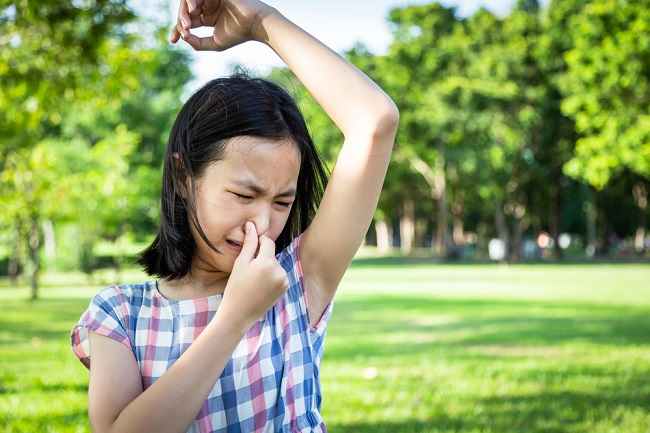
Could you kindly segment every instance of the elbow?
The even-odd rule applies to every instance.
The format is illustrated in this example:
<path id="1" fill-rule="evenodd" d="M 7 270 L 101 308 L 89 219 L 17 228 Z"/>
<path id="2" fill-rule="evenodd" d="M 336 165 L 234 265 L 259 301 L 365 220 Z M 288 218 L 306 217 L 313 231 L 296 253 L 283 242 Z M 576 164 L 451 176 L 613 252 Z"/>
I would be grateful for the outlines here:
<path id="1" fill-rule="evenodd" d="M 361 134 L 364 136 L 369 136 L 380 139 L 389 136 L 394 136 L 398 128 L 400 115 L 397 107 L 391 99 L 382 102 L 382 106 L 373 106 L 371 110 L 364 110 L 364 116 L 361 117 L 355 116 L 348 128 L 342 128 L 345 137 L 351 134 L 356 135 Z"/>
<path id="2" fill-rule="evenodd" d="M 373 128 L 374 136 L 396 135 L 395 134 L 399 126 L 400 115 L 399 110 L 395 103 L 389 99 L 389 101 L 385 108 L 380 111 L 381 114 L 376 117 Z"/>

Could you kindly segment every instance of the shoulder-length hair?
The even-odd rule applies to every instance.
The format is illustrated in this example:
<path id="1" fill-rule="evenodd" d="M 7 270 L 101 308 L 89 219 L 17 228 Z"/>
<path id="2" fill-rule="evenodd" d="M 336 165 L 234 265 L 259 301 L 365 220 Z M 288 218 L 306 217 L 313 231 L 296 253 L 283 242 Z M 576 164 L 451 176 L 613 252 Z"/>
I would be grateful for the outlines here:
<path id="1" fill-rule="evenodd" d="M 276 251 L 281 251 L 297 236 L 307 228 L 314 217 L 328 181 L 328 176 L 320 159 L 301 113 L 292 97 L 279 85 L 261 78 L 252 78 L 243 72 L 236 72 L 232 76 L 211 80 L 190 97 L 180 110 L 172 127 L 164 158 L 162 180 L 160 226 L 157 234 L 151 245 L 139 254 L 137 261 L 149 275 L 170 279 L 179 279 L 189 273 L 196 245 L 190 229 L 190 221 L 210 249 L 216 250 L 205 234 L 197 218 L 195 196 L 196 183 L 210 163 L 223 159 L 228 139 L 238 136 L 255 136 L 281 141 L 289 138 L 297 147 L 302 156 L 297 185 L 296 197 L 286 225 L 276 241 Z M 189 180 L 190 190 L 185 189 L 185 180 Z"/>

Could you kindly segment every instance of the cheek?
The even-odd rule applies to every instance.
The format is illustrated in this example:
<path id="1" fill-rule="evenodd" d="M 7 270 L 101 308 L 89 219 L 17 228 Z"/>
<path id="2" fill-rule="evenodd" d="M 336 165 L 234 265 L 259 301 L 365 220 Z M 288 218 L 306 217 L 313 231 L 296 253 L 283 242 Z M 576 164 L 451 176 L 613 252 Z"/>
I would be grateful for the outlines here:
<path id="1" fill-rule="evenodd" d="M 274 221 L 272 223 L 272 231 L 275 241 L 279 237 L 289 220 L 290 212 L 284 213 L 278 213 L 275 217 Z"/>
<path id="2" fill-rule="evenodd" d="M 213 200 L 204 200 L 197 208 L 200 223 L 205 233 L 211 239 L 221 236 L 223 231 L 227 229 L 238 219 L 241 212 L 241 208 L 223 199 L 215 199 Z"/>

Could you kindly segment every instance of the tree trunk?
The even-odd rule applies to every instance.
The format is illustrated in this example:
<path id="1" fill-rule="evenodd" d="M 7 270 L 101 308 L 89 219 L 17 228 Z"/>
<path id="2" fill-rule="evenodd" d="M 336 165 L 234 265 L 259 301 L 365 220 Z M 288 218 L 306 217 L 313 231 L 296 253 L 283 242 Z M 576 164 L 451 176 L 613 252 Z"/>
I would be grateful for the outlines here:
<path id="1" fill-rule="evenodd" d="M 522 244 L 522 239 L 523 231 L 527 228 L 527 224 L 525 220 L 526 208 L 523 204 L 518 203 L 513 206 L 513 229 L 512 242 L 510 250 L 510 261 L 517 262 L 521 260 Z"/>
<path id="2" fill-rule="evenodd" d="M 448 242 L 447 203 L 446 190 L 445 167 L 445 162 L 444 149 L 440 142 L 438 145 L 438 157 L 434 169 L 434 175 L 435 189 L 438 203 L 437 214 L 437 224 L 435 244 L 435 252 L 440 257 L 447 257 Z"/>
<path id="3" fill-rule="evenodd" d="M 8 275 L 11 287 L 16 287 L 18 282 L 17 280 L 18 276 L 18 269 L 19 265 L 17 255 L 16 257 L 15 253 L 9 258 L 8 267 Z"/>
<path id="4" fill-rule="evenodd" d="M 428 220 L 421 218 L 415 220 L 415 228 L 414 247 L 423 246 L 426 244 L 428 239 L 426 241 L 425 239 L 428 233 Z"/>
<path id="5" fill-rule="evenodd" d="M 8 274 L 12 288 L 18 286 L 18 276 L 20 272 L 21 247 L 22 225 L 21 221 L 19 219 L 16 223 L 16 231 L 14 235 L 13 246 L 14 251 L 13 252 L 9 259 L 8 268 Z"/>
<path id="6" fill-rule="evenodd" d="M 400 238 L 401 240 L 400 245 L 402 253 L 407 254 L 411 253 L 413 247 L 413 243 L 415 232 L 415 205 L 413 199 L 406 199 L 403 203 L 403 212 L 400 221 Z"/>
<path id="7" fill-rule="evenodd" d="M 38 297 L 38 281 L 40 269 L 40 260 L 39 255 L 41 244 L 39 225 L 38 217 L 32 215 L 30 225 L 28 243 L 30 266 L 30 272 L 31 300 L 36 300 Z"/>
<path id="8" fill-rule="evenodd" d="M 561 195 L 559 183 L 555 188 L 552 189 L 550 224 L 550 234 L 553 241 L 553 254 L 556 259 L 562 259 L 563 254 L 559 244 L 561 209 Z"/>
<path id="9" fill-rule="evenodd" d="M 464 208 L 464 204 L 462 198 L 458 198 L 452 206 L 452 239 L 454 244 L 458 246 L 463 246 L 465 242 L 464 225 L 463 220 Z"/>
<path id="10" fill-rule="evenodd" d="M 595 199 L 593 193 L 589 187 L 585 187 L 588 189 L 588 198 L 584 205 L 584 209 L 586 221 L 587 234 L 587 244 L 585 252 L 588 257 L 591 258 L 595 257 L 597 246 L 597 215 Z"/>
<path id="11" fill-rule="evenodd" d="M 398 153 L 396 158 L 401 159 L 408 159 L 409 163 L 413 169 L 422 175 L 430 189 L 433 201 L 437 204 L 438 214 L 436 220 L 437 228 L 432 237 L 431 245 L 437 255 L 446 257 L 448 241 L 446 192 L 444 148 L 441 143 L 438 143 L 438 153 L 435 164 L 433 168 L 426 162 L 416 155 L 402 156 Z"/>
<path id="12" fill-rule="evenodd" d="M 385 220 L 375 220 L 375 227 L 377 243 L 378 252 L 383 255 L 387 254 L 390 252 L 392 245 L 392 228 L 390 224 L 387 224 Z"/>
<path id="13" fill-rule="evenodd" d="M 503 205 L 501 200 L 497 200 L 495 210 L 495 223 L 499 239 L 504 243 L 505 252 L 504 257 L 505 258 L 509 257 L 510 245 L 509 232 L 506 224 L 505 217 L 503 211 Z"/>
<path id="14" fill-rule="evenodd" d="M 646 230 L 645 226 L 646 218 L 646 211 L 648 200 L 648 194 L 646 186 L 640 182 L 633 186 L 633 193 L 636 205 L 639 209 L 639 218 L 635 236 L 634 247 L 637 254 L 642 255 L 645 250 L 645 238 Z"/>
<path id="15" fill-rule="evenodd" d="M 44 250 L 45 256 L 49 259 L 55 258 L 56 254 L 56 244 L 54 227 L 53 222 L 49 219 L 43 220 L 42 226 L 44 242 Z"/>

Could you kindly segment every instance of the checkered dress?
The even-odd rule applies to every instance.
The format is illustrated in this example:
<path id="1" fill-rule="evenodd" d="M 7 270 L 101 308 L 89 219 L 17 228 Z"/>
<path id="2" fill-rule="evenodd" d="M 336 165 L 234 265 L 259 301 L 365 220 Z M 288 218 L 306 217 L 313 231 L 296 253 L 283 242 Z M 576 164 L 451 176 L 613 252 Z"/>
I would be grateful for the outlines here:
<path id="1" fill-rule="evenodd" d="M 276 256 L 288 275 L 290 286 L 287 291 L 265 315 L 250 328 L 239 343 L 187 432 L 327 432 L 326 427 L 320 414 L 321 396 L 319 369 L 323 351 L 327 325 L 334 303 L 329 304 L 315 327 L 310 328 L 305 301 L 302 268 L 297 254 L 300 235 Z M 88 330 L 107 336 L 123 344 L 132 351 L 139 366 L 144 390 L 152 385 L 181 355 L 208 324 L 219 306 L 222 296 L 218 294 L 198 299 L 174 300 L 166 298 L 159 292 L 155 280 L 139 284 L 127 284 L 105 288 L 93 297 L 89 306 L 71 332 L 72 350 L 86 367 L 90 368 L 89 346 L 87 336 Z"/>

